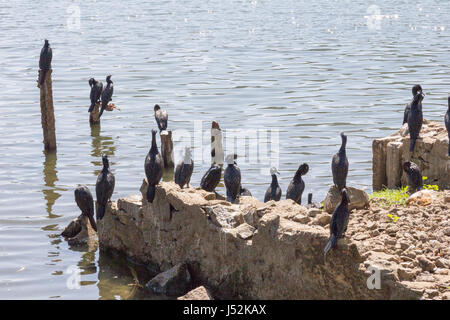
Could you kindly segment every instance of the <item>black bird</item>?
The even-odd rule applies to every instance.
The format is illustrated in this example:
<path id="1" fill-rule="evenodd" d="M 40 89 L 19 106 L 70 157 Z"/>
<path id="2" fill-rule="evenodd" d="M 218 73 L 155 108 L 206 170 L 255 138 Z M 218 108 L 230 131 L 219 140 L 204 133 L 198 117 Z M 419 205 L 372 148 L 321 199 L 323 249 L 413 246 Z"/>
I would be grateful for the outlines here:
<path id="1" fill-rule="evenodd" d="M 102 158 L 103 164 L 103 168 L 101 172 L 98 177 L 96 184 L 97 208 L 97 212 L 96 219 L 100 220 L 104 217 L 106 206 L 112 195 L 114 190 L 115 182 L 115 178 L 113 174 L 109 168 L 109 163 L 107 155 L 103 155 Z"/>
<path id="2" fill-rule="evenodd" d="M 267 202 L 271 200 L 279 201 L 282 195 L 282 191 L 279 185 L 276 174 L 279 174 L 278 170 L 274 167 L 270 168 L 270 173 L 272 177 L 272 181 L 271 184 L 265 193 L 264 202 Z"/>
<path id="3" fill-rule="evenodd" d="M 95 231 L 97 231 L 96 220 L 95 222 L 94 215 L 94 203 L 92 195 L 88 187 L 84 185 L 78 185 L 74 192 L 75 198 L 75 200 L 78 206 L 82 212 L 82 214 L 88 218 L 92 227 Z"/>
<path id="4" fill-rule="evenodd" d="M 43 47 L 41 50 L 39 63 L 39 67 L 41 70 L 41 77 L 39 81 L 41 85 L 44 83 L 46 76 L 47 71 L 51 69 L 52 53 L 52 49 L 49 44 L 48 40 L 46 39 Z"/>
<path id="5" fill-rule="evenodd" d="M 404 112 L 403 125 L 408 122 L 408 118 L 411 107 L 412 101 L 406 105 Z M 415 97 L 418 91 L 422 91 L 422 87 L 419 85 L 414 85 L 412 89 L 412 92 L 413 98 Z"/>
<path id="6" fill-rule="evenodd" d="M 252 197 L 252 195 L 250 191 L 246 188 L 244 188 L 240 187 L 240 196 L 248 196 Z"/>
<path id="7" fill-rule="evenodd" d="M 112 99 L 112 97 L 114 89 L 113 82 L 111 79 L 111 75 L 108 75 L 106 78 L 107 85 L 106 86 L 101 94 L 101 99 L 102 103 L 101 110 L 99 115 L 99 119 L 100 118 L 104 110 Z"/>
<path id="8" fill-rule="evenodd" d="M 410 192 L 411 193 L 422 190 L 423 184 L 422 174 L 421 173 L 419 168 L 415 163 L 408 161 L 403 164 L 403 169 L 407 176 L 408 184 Z"/>
<path id="9" fill-rule="evenodd" d="M 183 158 L 178 164 L 176 167 L 174 177 L 175 183 L 179 185 L 182 189 L 186 184 L 188 188 L 189 187 L 189 183 L 193 172 L 194 164 L 193 160 L 191 158 L 191 151 L 189 147 L 185 147 L 185 154 Z"/>
<path id="10" fill-rule="evenodd" d="M 348 198 L 347 191 L 346 188 L 342 189 L 342 196 L 341 201 L 334 211 L 331 218 L 330 225 L 330 237 L 328 242 L 324 249 L 324 256 L 332 249 L 337 246 L 338 239 L 343 238 L 345 233 L 347 229 L 349 218 L 349 211 L 348 204 L 349 200 Z"/>
<path id="11" fill-rule="evenodd" d="M 89 80 L 89 84 L 91 88 L 90 94 L 90 98 L 91 104 L 89 109 L 88 112 L 92 112 L 96 103 L 99 101 L 102 93 L 103 87 L 103 83 L 100 81 L 95 80 L 94 78 L 90 78 Z"/>
<path id="12" fill-rule="evenodd" d="M 320 205 L 316 203 L 313 203 L 312 200 L 313 195 L 312 193 L 308 193 L 308 199 L 306 207 L 309 208 L 320 208 Z"/>
<path id="13" fill-rule="evenodd" d="M 200 185 L 202 189 L 207 191 L 210 192 L 214 192 L 215 189 L 219 183 L 220 182 L 222 169 L 221 166 L 217 165 L 218 164 L 213 164 L 204 175 L 201 180 Z"/>
<path id="14" fill-rule="evenodd" d="M 342 131 L 341 136 L 342 142 L 340 150 L 333 156 L 331 165 L 334 185 L 341 191 L 346 185 L 346 180 L 348 172 L 349 165 L 348 160 L 346 154 L 346 149 L 347 137 Z"/>
<path id="15" fill-rule="evenodd" d="M 155 104 L 154 109 L 155 120 L 156 120 L 158 127 L 160 131 L 161 132 L 165 130 L 167 130 L 168 120 L 168 114 L 166 110 L 161 109 L 159 105 L 157 104 Z"/>
<path id="16" fill-rule="evenodd" d="M 410 152 L 414 151 L 416 141 L 419 136 L 423 121 L 422 105 L 422 101 L 425 96 L 421 90 L 418 90 L 411 103 L 411 109 L 408 115 L 408 126 L 410 137 Z"/>
<path id="17" fill-rule="evenodd" d="M 224 173 L 224 182 L 226 187 L 227 201 L 232 203 L 236 203 L 240 193 L 241 189 L 241 175 L 240 170 L 234 160 L 235 156 L 232 154 L 226 157 L 227 166 Z"/>
<path id="18" fill-rule="evenodd" d="M 446 128 L 448 133 L 449 142 L 448 153 L 449 158 L 450 156 L 450 95 L 448 98 L 448 109 L 445 115 L 445 116 L 444 120 Z"/>
<path id="19" fill-rule="evenodd" d="M 309 170 L 309 168 L 308 164 L 304 163 L 299 166 L 299 167 L 289 185 L 286 192 L 286 199 L 290 199 L 294 201 L 298 204 L 301 204 L 301 200 L 302 194 L 305 188 L 305 183 L 302 178 L 302 176 L 306 174 Z"/>
<path id="20" fill-rule="evenodd" d="M 146 157 L 144 166 L 148 184 L 148 187 L 146 196 L 149 203 L 153 202 L 155 196 L 155 192 L 156 188 L 155 187 L 160 181 L 162 177 L 163 173 L 164 165 L 162 157 L 158 150 L 156 142 L 156 135 L 157 131 L 153 128 L 151 132 L 152 134 L 152 142 L 151 147 Z"/>

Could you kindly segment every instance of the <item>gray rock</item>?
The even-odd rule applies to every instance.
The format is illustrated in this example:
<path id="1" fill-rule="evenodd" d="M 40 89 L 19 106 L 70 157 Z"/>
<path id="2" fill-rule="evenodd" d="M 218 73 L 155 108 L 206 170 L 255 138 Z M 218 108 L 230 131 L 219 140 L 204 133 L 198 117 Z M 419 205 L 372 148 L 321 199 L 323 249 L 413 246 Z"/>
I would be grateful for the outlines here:
<path id="1" fill-rule="evenodd" d="M 157 294 L 163 294 L 168 296 L 175 297 L 183 295 L 190 289 L 191 285 L 191 277 L 187 268 L 187 264 L 178 264 L 166 271 L 159 274 L 150 280 L 146 285 L 147 289 L 148 289 Z"/>
<path id="2" fill-rule="evenodd" d="M 351 187 L 347 187 L 347 189 L 350 201 L 349 206 L 349 210 L 357 209 L 361 209 L 365 208 L 369 206 L 369 199 L 368 195 L 365 191 L 355 188 Z M 324 210 L 331 214 L 340 202 L 341 200 L 341 195 L 338 189 L 333 185 L 329 190 L 326 197 L 324 201 Z"/>

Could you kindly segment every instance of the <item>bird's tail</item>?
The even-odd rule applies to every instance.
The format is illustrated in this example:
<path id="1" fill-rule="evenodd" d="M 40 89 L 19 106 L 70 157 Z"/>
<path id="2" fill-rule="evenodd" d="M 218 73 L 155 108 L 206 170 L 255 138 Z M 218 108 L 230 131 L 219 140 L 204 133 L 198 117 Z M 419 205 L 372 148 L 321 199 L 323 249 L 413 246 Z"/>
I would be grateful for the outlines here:
<path id="1" fill-rule="evenodd" d="M 93 229 L 97 232 L 97 227 L 96 222 L 93 216 L 94 215 L 89 215 L 88 218 L 89 216 L 89 220 L 91 225 Z"/>
<path id="2" fill-rule="evenodd" d="M 105 212 L 105 206 L 98 204 L 97 213 L 97 220 L 101 220 L 104 216 Z"/>
<path id="3" fill-rule="evenodd" d="M 415 139 L 411 139 L 410 142 L 410 152 L 413 152 L 415 147 L 416 139 L 414 138 Z"/>
<path id="4" fill-rule="evenodd" d="M 156 186 L 149 185 L 147 191 L 147 201 L 150 203 L 152 203 L 154 199 L 155 195 L 156 188 L 154 187 Z"/>
<path id="5" fill-rule="evenodd" d="M 336 236 L 332 234 L 327 244 L 324 249 L 324 256 L 332 249 L 336 246 L 338 240 Z"/>
<path id="6" fill-rule="evenodd" d="M 96 103 L 92 102 L 90 107 L 88 111 L 89 113 L 93 111 L 95 104 Z"/>
<path id="7" fill-rule="evenodd" d="M 41 85 L 45 82 L 45 81 L 47 70 L 42 70 L 41 75 L 40 81 L 39 81 Z"/>

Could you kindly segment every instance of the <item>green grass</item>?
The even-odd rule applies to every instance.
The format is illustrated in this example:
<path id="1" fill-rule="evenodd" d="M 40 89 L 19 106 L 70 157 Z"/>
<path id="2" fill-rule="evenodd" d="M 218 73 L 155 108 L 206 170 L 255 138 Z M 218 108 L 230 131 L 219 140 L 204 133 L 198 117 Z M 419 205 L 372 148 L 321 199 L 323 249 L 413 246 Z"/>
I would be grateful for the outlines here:
<path id="1" fill-rule="evenodd" d="M 374 199 L 379 200 L 387 205 L 404 205 L 406 204 L 406 200 L 409 196 L 408 192 L 407 194 L 408 187 L 406 185 L 406 187 L 399 189 L 384 189 L 380 191 L 375 192 L 370 195 L 369 196 L 370 199 Z"/>

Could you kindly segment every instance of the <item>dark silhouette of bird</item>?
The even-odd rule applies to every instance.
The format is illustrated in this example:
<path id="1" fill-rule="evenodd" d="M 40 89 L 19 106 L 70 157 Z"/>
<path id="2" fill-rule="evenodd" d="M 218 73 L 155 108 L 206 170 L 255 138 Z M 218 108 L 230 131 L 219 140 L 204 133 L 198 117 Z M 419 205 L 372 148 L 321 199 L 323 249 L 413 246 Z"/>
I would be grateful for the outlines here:
<path id="1" fill-rule="evenodd" d="M 109 163 L 107 155 L 103 155 L 102 158 L 103 164 L 103 168 L 97 179 L 96 186 L 97 206 L 97 210 L 96 219 L 100 220 L 104 217 L 106 206 L 112 195 L 114 190 L 115 184 L 115 178 L 113 174 L 109 168 Z"/>
<path id="2" fill-rule="evenodd" d="M 95 222 L 94 215 L 94 203 L 92 195 L 88 187 L 84 185 L 78 185 L 74 192 L 76 202 L 81 211 L 84 216 L 88 217 L 89 220 L 92 227 L 95 231 L 97 231 L 96 220 Z"/>
<path id="3" fill-rule="evenodd" d="M 222 170 L 221 166 L 217 165 L 218 164 L 213 164 L 204 175 L 201 180 L 200 185 L 201 188 L 209 192 L 214 192 L 221 179 L 221 174 Z"/>
<path id="4" fill-rule="evenodd" d="M 403 164 L 403 169 L 407 176 L 409 190 L 411 194 L 417 191 L 422 190 L 423 184 L 422 174 L 421 173 L 419 168 L 415 163 L 408 161 Z"/>
<path id="5" fill-rule="evenodd" d="M 47 71 L 51 69 L 52 55 L 52 49 L 49 44 L 49 40 L 45 39 L 45 42 L 40 54 L 39 67 L 41 70 L 41 76 L 38 82 L 42 85 L 45 81 Z"/>
<path id="6" fill-rule="evenodd" d="M 343 132 L 340 134 L 342 142 L 340 150 L 333 156 L 331 165 L 334 185 L 341 191 L 346 185 L 346 180 L 348 172 L 349 166 L 348 160 L 346 154 L 346 150 L 347 136 Z"/>
<path id="7" fill-rule="evenodd" d="M 91 88 L 90 94 L 90 98 L 91 104 L 89 109 L 88 112 L 92 112 L 96 103 L 99 102 L 102 93 L 103 87 L 103 83 L 100 81 L 95 80 L 94 78 L 90 78 L 89 80 L 89 84 Z"/>
<path id="8" fill-rule="evenodd" d="M 450 95 L 448 98 L 448 109 L 445 115 L 444 120 L 446 128 L 448 133 L 449 142 L 448 153 L 449 158 L 450 156 Z"/>
<path id="9" fill-rule="evenodd" d="M 237 202 L 240 194 L 241 186 L 241 175 L 240 170 L 234 160 L 236 155 L 231 154 L 226 156 L 226 160 L 227 166 L 224 173 L 224 181 L 226 189 L 227 201 L 233 203 Z"/>
<path id="10" fill-rule="evenodd" d="M 112 97 L 114 89 L 113 81 L 111 79 L 111 75 L 108 75 L 106 78 L 107 85 L 106 86 L 102 92 L 101 95 L 101 99 L 102 103 L 101 110 L 99 115 L 99 119 L 100 118 L 108 104 L 112 99 Z"/>
<path id="11" fill-rule="evenodd" d="M 301 200 L 302 194 L 305 188 L 305 183 L 302 178 L 302 176 L 306 174 L 309 170 L 309 168 L 308 164 L 304 163 L 299 166 L 299 167 L 289 185 L 286 192 L 286 199 L 290 199 L 297 203 L 297 204 L 301 204 Z"/>
<path id="12" fill-rule="evenodd" d="M 406 106 L 404 112 L 403 125 L 408 122 L 408 119 L 409 113 L 411 109 L 412 99 Z M 419 85 L 414 85 L 412 89 L 413 100 L 419 90 L 420 91 L 422 92 L 422 87 Z"/>
<path id="13" fill-rule="evenodd" d="M 410 137 L 410 152 L 414 151 L 416 141 L 419 136 L 423 121 L 422 105 L 422 101 L 425 96 L 421 90 L 418 90 L 411 103 L 411 109 L 408 115 L 408 126 Z"/>
<path id="14" fill-rule="evenodd" d="M 157 104 L 155 104 L 154 109 L 154 113 L 155 119 L 157 123 L 158 127 L 160 131 L 161 132 L 165 130 L 167 130 L 168 120 L 168 114 L 166 110 L 161 109 L 159 105 Z"/>
<path id="15" fill-rule="evenodd" d="M 194 163 L 191 157 L 191 151 L 189 147 L 185 147 L 185 153 L 183 158 L 178 164 L 176 167 L 174 177 L 175 183 L 179 185 L 181 189 L 186 185 L 189 187 L 189 183 L 193 172 L 194 164 Z"/>
<path id="16" fill-rule="evenodd" d="M 341 201 L 334 211 L 333 211 L 330 223 L 330 237 L 328 242 L 324 249 L 324 256 L 332 249 L 336 247 L 339 238 L 343 238 L 345 233 L 347 229 L 349 218 L 349 210 L 348 205 L 349 201 L 346 188 L 343 188 L 341 194 L 342 196 Z"/>
<path id="17" fill-rule="evenodd" d="M 320 204 L 314 203 L 312 201 L 313 195 L 312 193 L 308 193 L 308 198 L 306 207 L 309 208 L 320 208 Z"/>
<path id="18" fill-rule="evenodd" d="M 241 186 L 240 191 L 240 196 L 248 196 L 252 197 L 252 195 L 250 191 L 246 188 L 242 188 Z"/>
<path id="19" fill-rule="evenodd" d="M 282 195 L 282 191 L 279 185 L 278 180 L 276 175 L 280 173 L 278 171 L 275 166 L 270 169 L 270 172 L 272 179 L 271 185 L 269 187 L 266 191 L 264 199 L 264 202 L 267 202 L 271 200 L 279 201 L 280 200 Z"/>
<path id="20" fill-rule="evenodd" d="M 155 186 L 159 183 L 161 179 L 163 174 L 164 164 L 162 157 L 158 150 L 156 142 L 156 135 L 157 131 L 153 128 L 151 132 L 152 134 L 152 140 L 151 147 L 145 159 L 145 165 L 144 163 L 145 173 L 147 178 L 148 186 L 146 197 L 148 202 L 151 203 L 153 202 L 155 195 L 156 188 Z"/>

